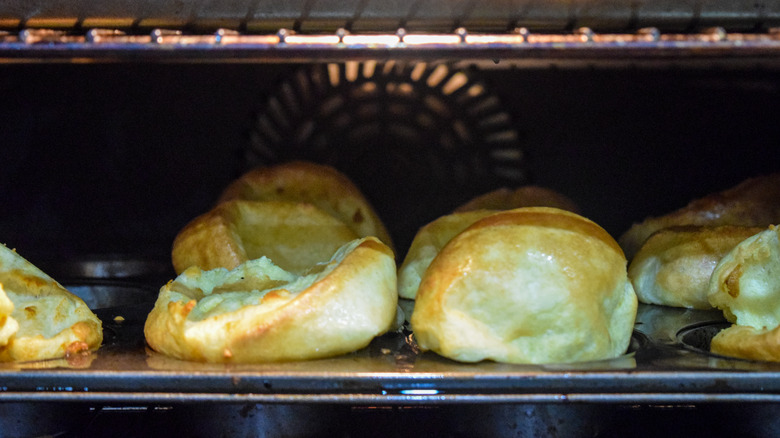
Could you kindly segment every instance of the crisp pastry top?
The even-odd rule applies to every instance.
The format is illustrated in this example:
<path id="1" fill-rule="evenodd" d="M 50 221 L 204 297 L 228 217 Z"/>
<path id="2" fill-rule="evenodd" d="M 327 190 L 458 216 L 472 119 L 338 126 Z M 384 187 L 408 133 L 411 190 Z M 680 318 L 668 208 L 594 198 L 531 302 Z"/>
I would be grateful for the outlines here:
<path id="1" fill-rule="evenodd" d="M 420 281 L 431 262 L 448 242 L 459 233 L 478 220 L 497 212 L 493 210 L 476 210 L 455 213 L 443 216 L 427 224 L 418 231 L 398 272 L 398 293 L 401 298 L 414 299 L 417 293 Z"/>
<path id="2" fill-rule="evenodd" d="M 223 268 L 208 270 L 191 267 L 161 289 L 158 299 L 145 324 L 145 335 L 148 343 L 154 350 L 179 359 L 212 362 L 253 363 L 313 359 L 347 353 L 364 347 L 375 337 L 389 330 L 395 321 L 397 302 L 395 263 L 392 251 L 375 237 L 369 237 L 349 242 L 336 251 L 331 260 L 313 266 L 303 274 L 293 274 L 282 269 L 265 257 L 247 261 L 230 270 Z"/>
<path id="3" fill-rule="evenodd" d="M 415 299 L 420 280 L 430 263 L 447 242 L 473 223 L 493 213 L 523 207 L 553 207 L 575 212 L 579 209 L 577 205 L 567 197 L 551 189 L 537 186 L 523 186 L 516 189 L 500 188 L 473 198 L 458 207 L 451 213 L 440 217 L 420 228 L 414 238 L 398 272 L 399 297 L 409 299 Z"/>
<path id="4" fill-rule="evenodd" d="M 420 347 L 458 361 L 473 362 L 487 359 L 501 362 L 520 363 L 570 362 L 613 358 L 624 353 L 629 344 L 637 309 L 637 299 L 626 273 L 626 260 L 615 240 L 597 224 L 576 214 L 554 208 L 534 207 L 499 212 L 479 220 L 449 241 L 431 263 L 422 278 L 411 320 L 411 326 Z"/>
<path id="5" fill-rule="evenodd" d="M 259 201 L 282 201 L 311 204 L 342 221 L 359 237 L 375 236 L 393 249 L 393 244 L 390 236 L 383 223 L 370 203 L 359 189 L 347 176 L 330 166 L 304 161 L 294 161 L 273 166 L 258 167 L 244 174 L 225 188 L 218 201 L 222 202 L 235 199 L 241 199 Z"/>
<path id="6" fill-rule="evenodd" d="M 57 282 L 31 263 L 4 245 L 0 245 L 0 326 L 0 361 L 28 361 L 60 358 L 72 354 L 97 349 L 103 340 L 102 323 L 80 298 L 68 291 Z"/>
<path id="7" fill-rule="evenodd" d="M 740 325 L 736 324 L 719 332 L 711 341 L 710 352 L 730 357 L 753 360 L 780 362 L 780 326 L 773 329 L 757 329 L 753 327 Z"/>
<path id="8" fill-rule="evenodd" d="M 727 321 L 760 329 L 773 328 L 780 325 L 780 228 L 774 226 L 770 227 L 742 241 L 723 257 L 715 268 L 711 277 L 708 292 L 708 299 L 713 306 L 722 310 Z"/>
<path id="9" fill-rule="evenodd" d="M 780 222 L 780 173 L 776 173 L 748 179 L 734 187 L 693 201 L 683 208 L 662 216 L 648 218 L 641 222 L 632 225 L 618 240 L 630 261 L 648 237 L 660 229 L 681 225 L 697 225 L 708 226 L 731 225 L 753 227 L 763 227 Z"/>
<path id="10" fill-rule="evenodd" d="M 716 265 L 722 257 L 743 240 L 761 231 L 759 227 L 719 226 L 677 226 L 660 230 L 650 236 L 632 260 L 628 269 L 628 274 L 640 301 L 645 303 L 687 308 L 706 309 L 712 308 L 707 296 L 710 277 Z"/>
<path id="11" fill-rule="evenodd" d="M 354 232 L 344 223 L 311 204 L 276 201 L 257 202 L 238 199 L 221 203 L 208 212 L 192 220 L 179 232 L 174 240 L 172 251 L 172 262 L 177 275 L 192 265 L 207 270 L 222 267 L 231 269 L 249 260 L 265 256 L 273 260 L 275 264 L 291 272 L 300 273 L 317 263 L 328 261 L 335 251 L 344 244 L 357 238 Z"/>
<path id="12" fill-rule="evenodd" d="M 724 315 L 733 325 L 717 334 L 711 341 L 711 350 L 715 353 L 749 359 L 780 361 L 780 229 L 774 225 L 742 241 L 720 261 L 714 270 L 710 281 L 708 297 L 712 305 L 722 310 Z"/>

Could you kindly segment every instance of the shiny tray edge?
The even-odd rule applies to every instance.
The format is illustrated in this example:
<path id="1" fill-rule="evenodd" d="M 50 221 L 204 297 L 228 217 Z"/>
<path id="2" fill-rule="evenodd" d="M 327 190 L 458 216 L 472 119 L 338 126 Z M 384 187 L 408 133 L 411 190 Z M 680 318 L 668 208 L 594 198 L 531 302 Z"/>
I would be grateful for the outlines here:
<path id="1" fill-rule="evenodd" d="M 395 332 L 376 339 L 369 347 L 352 354 L 317 361 L 250 365 L 193 363 L 171 359 L 150 350 L 143 341 L 143 322 L 152 302 L 99 310 L 108 339 L 102 348 L 82 362 L 74 364 L 60 360 L 26 364 L 4 364 L 0 369 L 0 401 L 9 402 L 187 402 L 218 402 L 358 404 L 365 403 L 399 404 L 520 403 L 645 403 L 780 402 L 780 364 L 757 362 L 721 357 L 681 344 L 681 334 L 692 328 L 725 322 L 716 311 L 699 311 L 640 304 L 632 349 L 624 355 L 612 360 L 567 364 L 519 365 L 482 362 L 475 364 L 456 363 L 431 353 L 416 354 L 410 349 L 408 332 Z M 128 316 L 120 322 L 112 318 L 116 313 Z"/>
<path id="2" fill-rule="evenodd" d="M 348 405 L 352 406 L 367 405 L 480 405 L 513 404 L 637 404 L 646 405 L 669 404 L 727 404 L 734 403 L 759 404 L 780 402 L 780 394 L 735 393 L 731 394 L 691 393 L 602 393 L 568 394 L 460 394 L 433 396 L 384 395 L 378 394 L 224 394 L 205 393 L 97 392 L 70 394 L 43 392 L 11 392 L 0 394 L 0 403 L 67 403 L 82 402 L 112 404 L 173 404 L 188 403 L 231 404 L 244 403 L 290 405 Z"/>

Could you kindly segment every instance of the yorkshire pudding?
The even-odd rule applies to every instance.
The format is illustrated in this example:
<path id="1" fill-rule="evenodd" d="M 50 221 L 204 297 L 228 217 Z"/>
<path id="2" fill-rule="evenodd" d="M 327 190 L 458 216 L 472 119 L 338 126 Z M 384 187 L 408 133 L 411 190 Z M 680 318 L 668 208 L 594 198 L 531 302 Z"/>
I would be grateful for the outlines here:
<path id="1" fill-rule="evenodd" d="M 714 353 L 747 359 L 780 361 L 780 274 L 780 228 L 771 225 L 769 228 L 744 240 L 725 256 L 721 260 L 715 268 L 710 281 L 708 295 L 710 303 L 721 310 L 732 326 L 718 333 L 712 340 L 710 349 Z"/>
<path id="2" fill-rule="evenodd" d="M 626 273 L 626 260 L 620 247 L 606 231 L 588 219 L 564 210 L 542 207 L 530 207 L 496 213 L 479 220 L 450 240 L 433 260 L 422 278 L 410 324 L 421 350 L 430 350 L 450 359 L 466 362 L 486 360 L 514 363 L 559 363 L 613 358 L 625 353 L 629 344 L 637 309 L 637 299 Z"/>
<path id="3" fill-rule="evenodd" d="M 628 273 L 640 302 L 677 307 L 703 309 L 713 309 L 707 295 L 711 275 L 718 261 L 743 240 L 761 231 L 763 228 L 751 227 L 725 226 L 710 227 L 700 226 L 678 226 L 660 230 L 650 236 L 630 263 Z"/>
<path id="4" fill-rule="evenodd" d="M 398 272 L 399 297 L 409 299 L 415 299 L 420 280 L 432 260 L 448 241 L 476 221 L 495 212 L 523 207 L 553 207 L 575 212 L 578 208 L 575 203 L 565 196 L 551 189 L 537 186 L 524 186 L 516 189 L 501 188 L 473 198 L 455 209 L 453 213 L 438 218 L 419 229 L 414 238 Z"/>
<path id="5" fill-rule="evenodd" d="M 68 291 L 56 281 L 14 251 L 0 244 L 0 361 L 32 361 L 59 358 L 96 349 L 100 346 L 103 338 L 102 323 L 81 299 Z"/>
<path id="6" fill-rule="evenodd" d="M 763 228 L 780 222 L 780 172 L 748 179 L 734 187 L 693 201 L 683 208 L 661 216 L 648 218 L 641 222 L 633 224 L 618 240 L 629 261 L 633 258 L 650 235 L 661 229 L 681 225 L 715 226 L 728 225 Z"/>
<path id="7" fill-rule="evenodd" d="M 208 212 L 194 219 L 181 230 L 174 240 L 172 252 L 172 262 L 177 275 L 191 266 L 196 266 L 206 271 L 220 267 L 232 269 L 249 260 L 266 256 L 281 268 L 294 273 L 300 273 L 317 263 L 328 261 L 338 248 L 358 237 L 347 225 L 311 204 L 271 201 L 259 202 L 238 199 L 221 203 Z"/>
<path id="8" fill-rule="evenodd" d="M 494 210 L 474 210 L 449 214 L 441 217 L 423 226 L 416 234 L 398 272 L 398 293 L 401 298 L 410 299 L 415 299 L 421 279 L 431 262 L 451 239 L 478 220 L 498 212 Z"/>
<path id="9" fill-rule="evenodd" d="M 218 201 L 223 202 L 235 199 L 241 199 L 259 201 L 284 201 L 311 204 L 344 222 L 358 237 L 375 236 L 393 249 L 392 241 L 383 223 L 369 202 L 358 188 L 347 176 L 330 166 L 302 161 L 295 161 L 273 166 L 258 167 L 244 174 L 225 188 Z"/>
<path id="10" fill-rule="evenodd" d="M 205 271 L 193 266 L 161 288 L 158 299 L 145 324 L 145 334 L 149 346 L 159 352 L 179 359 L 204 362 L 253 363 L 315 359 L 351 352 L 366 346 L 373 338 L 385 332 L 393 325 L 397 307 L 395 264 L 392 251 L 375 237 L 368 237 L 350 242 L 339 249 L 327 263 L 316 265 L 303 275 L 295 275 L 280 268 L 264 257 L 248 261 L 231 270 L 221 268 Z"/>

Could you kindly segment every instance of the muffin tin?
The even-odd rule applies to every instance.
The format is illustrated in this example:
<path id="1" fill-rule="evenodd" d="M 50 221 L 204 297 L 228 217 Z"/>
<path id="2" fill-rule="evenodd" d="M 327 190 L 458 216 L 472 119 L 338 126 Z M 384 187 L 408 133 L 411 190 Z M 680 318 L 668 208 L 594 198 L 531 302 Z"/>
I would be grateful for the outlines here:
<path id="1" fill-rule="evenodd" d="M 737 403 L 759 413 L 762 406 L 780 401 L 780 364 L 732 359 L 708 353 L 709 339 L 726 324 L 720 312 L 671 308 L 640 304 L 631 346 L 626 354 L 611 360 L 567 364 L 515 365 L 490 362 L 458 363 L 418 349 L 410 331 L 403 329 L 376 338 L 368 347 L 354 353 L 323 360 L 251 365 L 204 364 L 173 359 L 152 351 L 145 344 L 142 326 L 157 296 L 159 271 L 130 278 L 98 277 L 59 280 L 88 303 L 104 323 L 104 342 L 99 350 L 82 359 L 0 364 L 0 417 L 4 430 L 20 430 L 22 436 L 113 423 L 118 414 L 124 423 L 142 415 L 147 426 L 178 427 L 200 433 L 226 427 L 214 424 L 214 416 L 236 419 L 231 424 L 235 433 L 262 429 L 271 434 L 289 429 L 291 436 L 309 436 L 333 430 L 335 418 L 351 418 L 343 424 L 359 425 L 359 419 L 385 419 L 400 415 L 425 420 L 446 418 L 450 426 L 471 435 L 507 432 L 506 418 L 520 415 L 523 431 L 544 431 L 554 418 L 559 431 L 596 432 L 606 421 L 614 426 L 614 412 L 606 406 L 688 406 Z M 472 430 L 477 417 L 491 418 L 477 430 Z M 294 427 L 281 420 L 291 415 L 301 419 Z"/>
<path id="2" fill-rule="evenodd" d="M 410 331 L 403 329 L 379 337 L 363 350 L 334 358 L 299 362 L 247 365 L 206 364 L 176 360 L 157 353 L 144 346 L 143 325 L 162 283 L 157 281 L 160 272 L 150 271 L 150 276 L 139 275 L 132 278 L 83 278 L 59 281 L 90 304 L 104 323 L 105 337 L 103 346 L 91 355 L 88 366 L 68 364 L 58 361 L 0 365 L 0 379 L 3 383 L 0 399 L 24 401 L 88 400 L 92 401 L 127 400 L 149 402 L 170 401 L 172 397 L 182 401 L 229 401 L 237 398 L 255 402 L 312 402 L 374 404 L 449 402 L 635 402 L 689 402 L 719 400 L 780 400 L 780 364 L 749 361 L 722 357 L 708 353 L 709 339 L 726 324 L 720 312 L 682 309 L 640 304 L 631 346 L 626 354 L 611 360 L 567 364 L 517 365 L 490 362 L 460 363 L 418 349 Z"/>

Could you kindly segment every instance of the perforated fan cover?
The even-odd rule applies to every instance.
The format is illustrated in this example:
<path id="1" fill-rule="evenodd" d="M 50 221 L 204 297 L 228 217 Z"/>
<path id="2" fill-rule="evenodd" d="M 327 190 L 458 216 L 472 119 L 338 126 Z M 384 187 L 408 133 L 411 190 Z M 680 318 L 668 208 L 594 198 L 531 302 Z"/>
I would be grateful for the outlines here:
<path id="1" fill-rule="evenodd" d="M 500 100 L 491 92 L 475 70 L 455 70 L 449 64 L 404 63 L 392 62 L 349 62 L 342 64 L 320 64 L 300 68 L 280 84 L 275 95 L 269 97 L 256 118 L 246 161 L 248 167 L 300 159 L 331 165 L 348 175 L 370 199 L 401 247 L 409 242 L 419 227 L 474 196 L 501 186 L 518 186 L 526 182 L 525 156 L 521 148 L 520 134 L 514 129 L 511 116 L 502 109 Z"/>

